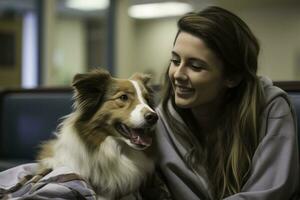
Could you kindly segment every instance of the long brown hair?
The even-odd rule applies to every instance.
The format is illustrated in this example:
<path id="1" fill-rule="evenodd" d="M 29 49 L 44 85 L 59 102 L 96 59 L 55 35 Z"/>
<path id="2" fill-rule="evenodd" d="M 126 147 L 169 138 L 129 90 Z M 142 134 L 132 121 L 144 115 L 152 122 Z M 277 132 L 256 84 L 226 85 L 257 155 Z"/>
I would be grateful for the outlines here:
<path id="1" fill-rule="evenodd" d="M 260 82 L 257 75 L 257 62 L 259 51 L 259 43 L 249 28 L 244 21 L 234 14 L 220 7 L 213 6 L 205 9 L 197 13 L 189 13 L 183 16 L 178 22 L 178 32 L 174 44 L 176 41 L 177 37 L 180 32 L 187 32 L 202 39 L 206 44 L 218 57 L 223 62 L 224 68 L 223 72 L 225 77 L 234 78 L 240 80 L 237 86 L 228 90 L 226 96 L 221 116 L 216 124 L 215 135 L 215 139 L 200 139 L 205 137 L 205 133 L 200 133 L 196 128 L 195 123 L 189 110 L 176 107 L 170 81 L 166 72 L 162 102 L 164 111 L 172 127 L 175 134 L 185 139 L 192 147 L 188 152 L 186 156 L 186 160 L 190 168 L 196 171 L 200 164 L 206 166 L 210 183 L 213 193 L 215 199 L 221 199 L 227 196 L 240 192 L 244 184 L 248 178 L 251 165 L 251 160 L 259 141 L 260 113 L 264 104 L 264 97 Z M 187 124 L 189 128 L 180 127 L 167 108 L 167 104 L 170 98 L 175 108 Z"/>

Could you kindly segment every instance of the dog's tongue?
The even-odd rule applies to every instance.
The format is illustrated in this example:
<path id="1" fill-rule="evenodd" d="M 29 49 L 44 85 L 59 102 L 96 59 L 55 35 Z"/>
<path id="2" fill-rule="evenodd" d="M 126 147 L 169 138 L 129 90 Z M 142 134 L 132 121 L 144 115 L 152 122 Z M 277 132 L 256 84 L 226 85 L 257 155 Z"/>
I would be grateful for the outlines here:
<path id="1" fill-rule="evenodd" d="M 152 138 L 147 135 L 144 133 L 138 133 L 138 131 L 136 131 L 132 130 L 131 133 L 131 142 L 135 144 L 146 146 L 150 146 L 152 143 Z"/>

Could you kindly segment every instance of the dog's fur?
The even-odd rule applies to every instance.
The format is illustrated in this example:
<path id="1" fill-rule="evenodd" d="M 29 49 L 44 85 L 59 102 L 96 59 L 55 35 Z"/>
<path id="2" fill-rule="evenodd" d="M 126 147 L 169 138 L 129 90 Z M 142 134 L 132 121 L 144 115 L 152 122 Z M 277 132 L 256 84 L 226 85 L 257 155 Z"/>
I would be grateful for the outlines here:
<path id="1" fill-rule="evenodd" d="M 151 174 L 154 168 L 154 164 L 149 152 L 151 141 L 149 134 L 153 132 L 152 129 L 157 120 L 157 116 L 149 104 L 151 98 L 147 84 L 149 80 L 149 76 L 141 74 L 136 74 L 129 79 L 120 79 L 114 78 L 105 70 L 97 69 L 85 74 L 77 74 L 73 80 L 73 86 L 75 91 L 74 100 L 75 98 L 74 111 L 66 117 L 58 128 L 57 138 L 44 144 L 38 156 L 38 160 L 41 170 L 46 169 L 54 169 L 62 166 L 66 166 L 70 168 L 90 183 L 100 199 L 115 199 L 128 194 L 137 190 L 145 180 L 147 176 Z"/>

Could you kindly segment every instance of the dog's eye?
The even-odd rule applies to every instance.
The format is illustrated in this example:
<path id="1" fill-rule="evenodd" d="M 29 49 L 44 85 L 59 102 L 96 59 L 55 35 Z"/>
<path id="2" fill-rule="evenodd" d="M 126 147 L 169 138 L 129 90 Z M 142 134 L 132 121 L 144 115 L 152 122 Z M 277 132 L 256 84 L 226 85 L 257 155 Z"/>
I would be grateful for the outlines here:
<path id="1" fill-rule="evenodd" d="M 125 94 L 124 94 L 119 97 L 122 101 L 127 101 L 128 100 L 128 96 Z"/>

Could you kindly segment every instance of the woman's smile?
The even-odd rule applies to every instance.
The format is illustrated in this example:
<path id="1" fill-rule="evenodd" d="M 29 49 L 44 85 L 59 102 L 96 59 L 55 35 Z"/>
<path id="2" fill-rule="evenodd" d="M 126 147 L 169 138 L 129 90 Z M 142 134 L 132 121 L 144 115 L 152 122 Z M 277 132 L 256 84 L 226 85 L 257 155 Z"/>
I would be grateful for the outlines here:
<path id="1" fill-rule="evenodd" d="M 186 97 L 188 97 L 192 95 L 193 93 L 194 95 L 195 89 L 188 87 L 180 85 L 176 85 L 175 83 L 175 89 L 176 95 L 177 95 L 183 98 Z"/>

